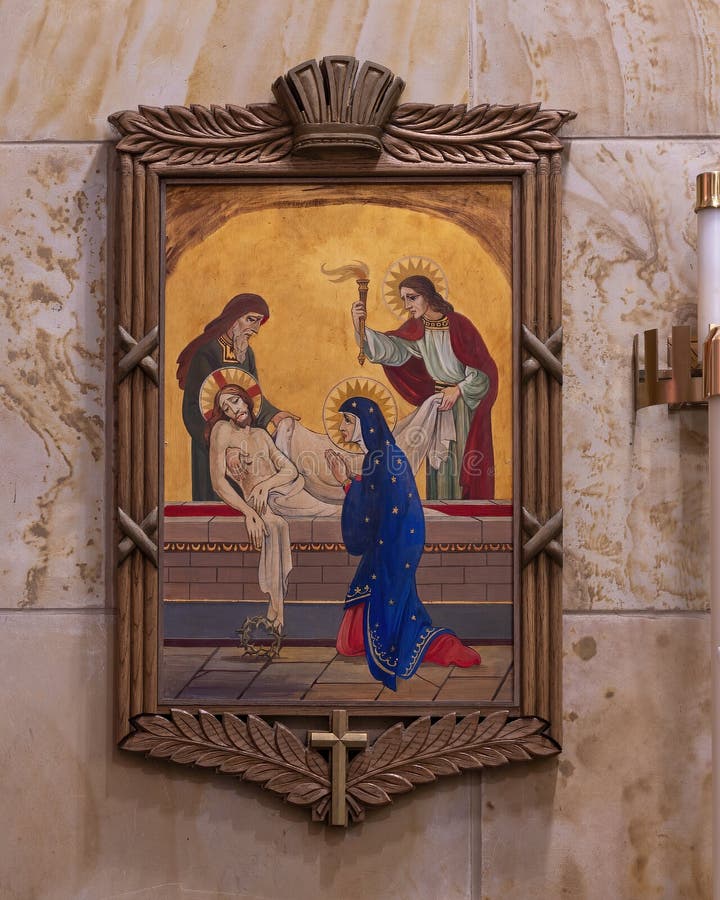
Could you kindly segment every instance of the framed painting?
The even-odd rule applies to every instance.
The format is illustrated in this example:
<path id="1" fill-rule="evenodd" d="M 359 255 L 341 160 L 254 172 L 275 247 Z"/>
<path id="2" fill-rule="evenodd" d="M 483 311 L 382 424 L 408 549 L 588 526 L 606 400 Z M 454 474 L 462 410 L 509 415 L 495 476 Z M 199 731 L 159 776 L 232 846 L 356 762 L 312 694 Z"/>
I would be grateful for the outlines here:
<path id="1" fill-rule="evenodd" d="M 142 108 L 110 117 L 122 136 L 117 145 L 117 470 L 118 737 L 125 748 L 212 768 L 258 782 L 323 819 L 341 825 L 418 783 L 471 768 L 551 755 L 559 750 L 561 503 L 560 470 L 560 127 L 572 114 L 529 107 L 397 105 L 403 82 L 383 66 L 340 56 L 302 63 L 273 84 L 276 102 L 246 107 Z"/>

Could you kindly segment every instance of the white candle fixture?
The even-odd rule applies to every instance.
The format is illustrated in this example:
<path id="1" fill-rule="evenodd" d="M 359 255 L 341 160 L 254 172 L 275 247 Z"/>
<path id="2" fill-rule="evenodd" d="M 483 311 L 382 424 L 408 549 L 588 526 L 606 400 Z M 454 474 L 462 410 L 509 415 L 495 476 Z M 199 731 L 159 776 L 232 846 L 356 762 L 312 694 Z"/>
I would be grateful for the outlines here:
<path id="1" fill-rule="evenodd" d="M 710 561 L 710 595 L 711 617 L 713 725 L 712 737 L 713 779 L 713 899 L 720 900 L 720 607 L 720 554 L 717 549 L 720 538 L 720 171 L 709 171 L 697 175 L 698 269 L 698 340 L 704 342 L 703 364 L 704 392 L 708 402 L 710 529 L 709 539 Z"/>

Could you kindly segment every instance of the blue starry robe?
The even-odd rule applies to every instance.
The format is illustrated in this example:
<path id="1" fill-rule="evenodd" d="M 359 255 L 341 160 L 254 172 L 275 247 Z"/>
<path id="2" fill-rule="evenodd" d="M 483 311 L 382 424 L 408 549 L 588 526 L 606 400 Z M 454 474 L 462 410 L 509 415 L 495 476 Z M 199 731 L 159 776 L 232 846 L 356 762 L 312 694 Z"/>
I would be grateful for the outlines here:
<path id="1" fill-rule="evenodd" d="M 454 633 L 450 629 L 433 627 L 430 616 L 419 598 L 416 585 L 416 570 L 423 553 L 425 537 L 425 520 L 413 473 L 405 455 L 397 445 L 377 404 L 365 398 L 353 397 L 344 402 L 339 410 L 359 417 L 364 444 L 367 448 L 361 478 L 351 482 L 342 510 L 342 534 L 348 553 L 362 557 L 346 594 L 345 609 L 364 601 L 364 639 L 367 662 L 372 675 L 392 690 L 396 690 L 396 678 L 409 678 L 416 672 L 431 642 L 442 633 Z"/>

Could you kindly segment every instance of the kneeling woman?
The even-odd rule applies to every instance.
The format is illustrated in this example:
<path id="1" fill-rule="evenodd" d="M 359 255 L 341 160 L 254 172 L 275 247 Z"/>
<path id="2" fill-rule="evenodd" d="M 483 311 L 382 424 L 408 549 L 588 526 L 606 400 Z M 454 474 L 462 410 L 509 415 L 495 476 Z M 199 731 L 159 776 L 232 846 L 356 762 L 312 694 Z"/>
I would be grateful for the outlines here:
<path id="1" fill-rule="evenodd" d="M 338 409 L 342 414 L 340 430 L 344 439 L 358 444 L 365 453 L 361 476 L 352 476 L 341 454 L 327 450 L 327 461 L 336 479 L 345 486 L 346 493 L 342 513 L 342 534 L 348 553 L 362 557 L 346 595 L 345 612 L 337 638 L 337 651 L 345 656 L 365 653 L 371 674 L 392 690 L 396 690 L 396 678 L 410 679 L 422 662 L 466 667 L 481 664 L 478 653 L 464 645 L 450 629 L 434 626 L 417 593 L 416 570 L 423 553 L 425 537 L 424 514 L 412 471 L 402 450 L 398 446 L 376 402 L 360 396 L 347 399 Z"/>

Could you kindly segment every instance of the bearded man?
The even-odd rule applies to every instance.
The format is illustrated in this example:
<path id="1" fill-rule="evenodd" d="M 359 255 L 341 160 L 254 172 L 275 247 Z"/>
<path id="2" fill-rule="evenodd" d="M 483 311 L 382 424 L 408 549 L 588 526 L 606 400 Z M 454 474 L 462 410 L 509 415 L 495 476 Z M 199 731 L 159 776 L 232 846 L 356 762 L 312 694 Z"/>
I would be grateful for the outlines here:
<path id="1" fill-rule="evenodd" d="M 184 348 L 177 360 L 177 377 L 180 388 L 184 391 L 182 411 L 184 424 L 191 438 L 192 499 L 196 501 L 219 500 L 211 483 L 208 447 L 205 438 L 206 421 L 200 406 L 200 392 L 205 379 L 215 371 L 222 368 L 239 368 L 259 382 L 254 353 L 248 342 L 269 318 L 270 313 L 267 303 L 260 295 L 245 293 L 235 296 L 227 303 L 220 315 L 206 325 L 204 331 Z M 269 425 L 277 426 L 284 418 L 293 417 L 290 413 L 281 411 L 266 399 L 264 395 L 255 419 L 256 426 L 267 429 Z"/>

